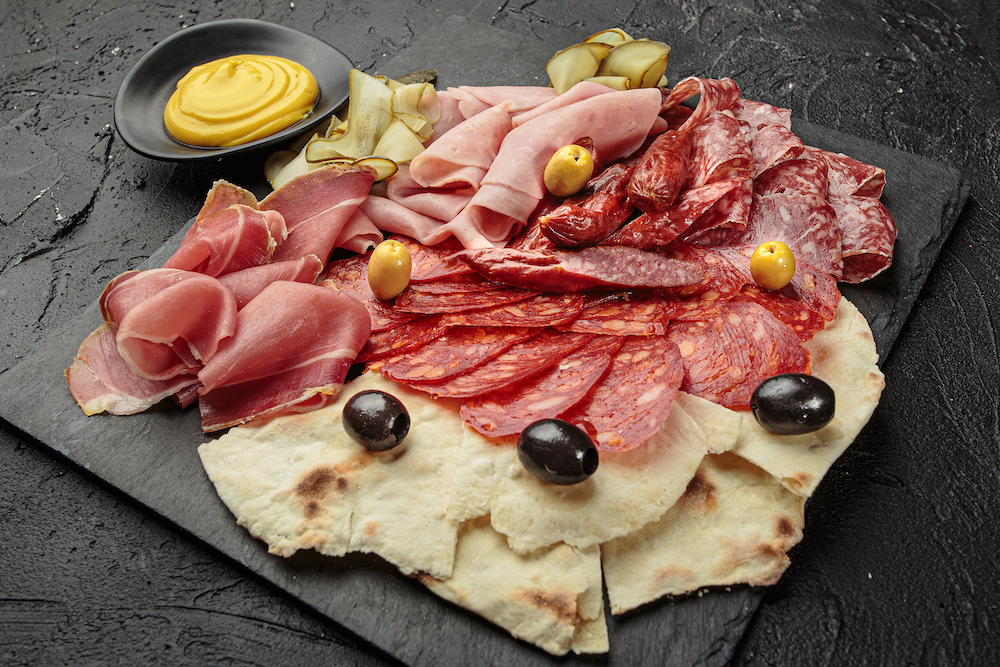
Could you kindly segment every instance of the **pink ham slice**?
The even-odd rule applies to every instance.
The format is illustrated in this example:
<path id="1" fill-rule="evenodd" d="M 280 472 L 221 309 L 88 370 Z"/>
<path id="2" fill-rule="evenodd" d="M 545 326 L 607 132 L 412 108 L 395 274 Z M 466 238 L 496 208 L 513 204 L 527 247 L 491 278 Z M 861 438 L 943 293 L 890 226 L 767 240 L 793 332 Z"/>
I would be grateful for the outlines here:
<path id="1" fill-rule="evenodd" d="M 83 341 L 73 363 L 65 373 L 70 392 L 85 414 L 90 415 L 106 412 L 116 415 L 127 415 L 139 413 L 182 390 L 198 383 L 197 376 L 193 374 L 179 375 L 167 380 L 151 380 L 138 374 L 127 365 L 118 352 L 116 339 L 117 325 L 105 323 Z"/>
<path id="2" fill-rule="evenodd" d="M 164 263 L 163 267 L 197 272 L 216 277 L 229 272 L 238 271 L 270 262 L 275 249 L 286 238 L 287 230 L 283 217 L 277 211 L 259 211 L 243 204 L 235 204 L 196 221 L 186 233 L 177 251 Z"/>
<path id="3" fill-rule="evenodd" d="M 477 171 L 476 167 L 460 168 L 455 169 L 456 180 L 442 187 L 421 185 L 412 176 L 411 165 L 399 165 L 397 173 L 386 181 L 386 198 L 391 201 L 409 210 L 434 219 L 430 226 L 434 229 L 459 214 L 474 194 L 485 170 L 485 168 L 473 184 L 460 179 L 464 178 L 474 178 L 472 172 Z"/>
<path id="4" fill-rule="evenodd" d="M 117 324 L 117 349 L 127 365 L 137 373 L 151 380 L 167 380 L 178 375 L 194 372 L 214 356 L 222 341 L 232 336 L 236 328 L 237 303 L 235 297 L 218 279 L 198 273 L 173 269 L 152 269 L 146 271 L 125 273 L 112 280 L 101 296 L 100 305 L 105 322 Z"/>
<path id="5" fill-rule="evenodd" d="M 290 281 L 314 284 L 323 268 L 323 263 L 314 255 L 309 254 L 299 260 L 292 260 L 271 263 L 220 276 L 219 280 L 233 293 L 237 303 L 237 308 L 241 309 L 251 301 L 270 284 L 277 281 Z"/>
<path id="6" fill-rule="evenodd" d="M 321 407 L 338 396 L 348 370 L 370 334 L 369 312 L 358 301 L 340 292 L 309 284 L 279 281 L 271 284 L 239 313 L 236 337 L 197 374 L 203 388 L 199 389 L 203 431 L 208 432 L 285 413 L 312 410 Z"/>
<path id="7" fill-rule="evenodd" d="M 557 149 L 582 137 L 591 136 L 600 159 L 610 162 L 630 154 L 640 147 L 658 119 L 661 96 L 654 88 L 609 93 L 590 98 L 547 113 L 512 130 L 503 141 L 498 154 L 476 193 L 461 214 L 440 228 L 426 240 L 432 244 L 454 235 L 468 248 L 485 248 L 504 244 L 517 229 L 527 221 L 545 194 L 542 175 L 549 158 Z"/>
<path id="8" fill-rule="evenodd" d="M 296 260 L 312 253 L 326 263 L 337 244 L 346 242 L 341 233 L 348 221 L 368 194 L 377 174 L 369 167 L 332 164 L 309 172 L 293 179 L 260 202 L 260 210 L 280 212 L 288 228 L 288 239 L 274 252 L 273 261 Z"/>
<path id="9" fill-rule="evenodd" d="M 508 102 L 510 106 L 510 114 L 517 115 L 530 110 L 556 97 L 554 88 L 538 86 L 461 86 L 457 88 L 448 88 L 447 93 L 455 99 L 463 117 L 467 119 L 492 107 Z"/>

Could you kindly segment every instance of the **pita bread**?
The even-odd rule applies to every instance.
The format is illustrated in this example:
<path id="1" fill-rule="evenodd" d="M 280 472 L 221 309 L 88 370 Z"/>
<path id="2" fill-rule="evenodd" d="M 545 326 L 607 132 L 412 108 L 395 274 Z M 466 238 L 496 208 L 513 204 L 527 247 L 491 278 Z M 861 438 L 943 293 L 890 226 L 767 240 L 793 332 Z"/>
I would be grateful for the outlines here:
<path id="1" fill-rule="evenodd" d="M 812 374 L 826 381 L 834 390 L 836 398 L 835 416 L 827 426 L 815 432 L 796 436 L 776 435 L 765 430 L 752 417 L 743 420 L 735 452 L 769 472 L 794 493 L 808 497 L 812 494 L 830 467 L 855 439 L 872 415 L 885 386 L 884 377 L 877 365 L 878 358 L 872 333 L 866 320 L 852 303 L 843 297 L 838 305 L 835 318 L 827 327 L 804 345 L 811 355 Z"/>
<path id="2" fill-rule="evenodd" d="M 667 595 L 679 595 L 704 587 L 745 583 L 756 586 L 775 584 L 790 562 L 786 552 L 802 539 L 805 498 L 789 491 L 768 473 L 732 453 L 706 456 L 678 503 L 660 520 L 634 533 L 601 546 L 604 573 L 612 614 L 619 614 Z"/>
<path id="3" fill-rule="evenodd" d="M 507 630 L 514 636 L 556 655 L 562 655 L 570 651 L 577 653 L 604 653 L 610 648 L 605 617 L 599 549 L 596 545 L 578 550 L 563 544 L 556 544 L 525 555 L 517 554 L 507 546 L 505 537 L 490 527 L 489 517 L 482 517 L 462 524 L 452 576 L 442 582 L 427 575 L 417 577 L 435 594 L 477 614 Z"/>
<path id="4" fill-rule="evenodd" d="M 625 452 L 601 451 L 598 470 L 586 481 L 569 486 L 547 484 L 534 477 L 517 459 L 515 438 L 491 439 L 471 429 L 466 430 L 456 467 L 448 517 L 457 520 L 470 519 L 489 513 L 493 528 L 507 536 L 510 547 L 521 555 L 560 542 L 579 548 L 584 548 L 628 534 L 663 515 L 681 496 L 710 445 L 704 432 L 679 404 L 675 403 L 659 431 L 641 446 Z"/>
<path id="5" fill-rule="evenodd" d="M 337 402 L 317 411 L 277 418 L 261 426 L 243 425 L 198 448 L 204 467 L 224 502 L 253 536 L 267 542 L 271 553 L 288 557 L 297 550 L 311 548 L 326 555 L 341 556 L 349 552 L 377 553 L 406 573 L 425 572 L 443 579 L 451 573 L 459 522 L 447 518 L 448 490 L 461 443 L 463 426 L 455 402 L 434 400 L 371 371 L 345 386 Z M 352 395 L 367 389 L 387 390 L 402 401 L 412 418 L 409 434 L 397 448 L 383 453 L 370 453 L 348 436 L 341 423 L 344 404 Z"/>

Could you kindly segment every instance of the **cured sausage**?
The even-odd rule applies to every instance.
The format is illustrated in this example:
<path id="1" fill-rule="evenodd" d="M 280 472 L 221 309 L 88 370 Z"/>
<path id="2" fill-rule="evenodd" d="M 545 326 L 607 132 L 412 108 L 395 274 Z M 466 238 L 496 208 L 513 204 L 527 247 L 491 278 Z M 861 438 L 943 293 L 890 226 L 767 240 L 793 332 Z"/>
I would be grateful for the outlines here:
<path id="1" fill-rule="evenodd" d="M 581 312 L 584 298 L 577 294 L 542 294 L 516 302 L 483 309 L 447 315 L 442 318 L 442 324 L 446 326 L 492 326 L 521 327 L 542 327 L 562 324 L 573 319 Z"/>
<path id="2" fill-rule="evenodd" d="M 690 133 L 682 130 L 668 130 L 659 136 L 646 151 L 631 176 L 628 187 L 628 195 L 631 202 L 639 209 L 646 212 L 654 212 L 666 209 L 674 202 L 688 178 L 691 164 L 693 146 Z"/>
<path id="3" fill-rule="evenodd" d="M 356 363 L 365 363 L 397 355 L 416 348 L 437 338 L 444 334 L 446 329 L 440 322 L 440 316 L 428 316 L 419 318 L 387 330 L 372 333 L 367 342 L 356 357 Z"/>
<path id="4" fill-rule="evenodd" d="M 626 450 L 641 444 L 657 431 L 670 412 L 674 397 L 684 377 L 680 351 L 675 343 L 664 336 L 644 337 L 628 337 L 615 355 L 605 376 L 593 386 L 585 399 L 563 414 L 561 418 L 580 427 L 591 435 L 599 449 Z"/>
<path id="5" fill-rule="evenodd" d="M 663 335 L 672 313 L 654 291 L 636 293 L 624 292 L 605 295 L 588 295 L 583 308 L 576 318 L 555 328 L 564 331 L 620 336 L 637 335 Z"/>
<path id="6" fill-rule="evenodd" d="M 485 435 L 497 437 L 516 434 L 535 421 L 558 416 L 583 399 L 592 386 L 603 376 L 613 356 L 626 339 L 615 336 L 596 336 L 587 344 L 563 358 L 560 362 L 505 389 L 468 399 L 463 402 L 460 412 L 464 422 Z"/>
<path id="7" fill-rule="evenodd" d="M 494 359 L 464 374 L 456 376 L 446 382 L 420 385 L 422 391 L 439 397 L 462 398 L 475 396 L 498 390 L 541 371 L 555 364 L 593 339 L 593 335 L 558 332 L 553 329 L 545 329 L 538 335 L 513 345 Z"/>
<path id="8" fill-rule="evenodd" d="M 635 167 L 619 163 L 609 167 L 597 178 L 587 186 L 594 192 L 580 204 L 566 203 L 538 219 L 540 231 L 557 246 L 571 248 L 596 244 L 619 228 L 634 211 L 629 196 L 629 185 Z"/>
<path id="9" fill-rule="evenodd" d="M 896 225 L 892 217 L 881 202 L 874 198 L 858 196 L 831 196 L 827 199 L 836 212 L 838 225 L 842 232 L 842 253 L 844 265 L 842 280 L 851 283 L 859 283 L 874 277 L 889 267 L 892 261 L 894 244 L 898 233 Z"/>
<path id="10" fill-rule="evenodd" d="M 441 293 L 424 292 L 416 290 L 405 290 L 395 298 L 395 310 L 402 312 L 426 314 L 455 313 L 516 303 L 528 299 L 538 293 L 534 291 L 506 286 L 500 286 L 496 288 L 482 291 Z"/>
<path id="11" fill-rule="evenodd" d="M 750 396 L 757 385 L 766 378 L 780 373 L 809 371 L 809 357 L 795 332 L 758 303 L 729 301 L 717 315 L 709 319 L 695 322 L 673 322 L 666 337 L 678 345 L 684 369 L 684 379 L 680 389 L 720 405 L 737 409 L 749 409 Z"/>

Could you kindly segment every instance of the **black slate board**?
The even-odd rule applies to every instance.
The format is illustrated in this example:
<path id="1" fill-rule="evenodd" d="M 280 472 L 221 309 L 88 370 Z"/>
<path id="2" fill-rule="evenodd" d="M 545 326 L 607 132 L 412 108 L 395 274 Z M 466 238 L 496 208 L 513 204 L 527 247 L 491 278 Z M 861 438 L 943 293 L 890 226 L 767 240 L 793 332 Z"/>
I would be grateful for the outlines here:
<path id="1" fill-rule="evenodd" d="M 132 498 L 194 538 L 246 567 L 253 573 L 408 664 L 548 664 L 553 658 L 512 638 L 507 633 L 438 599 L 376 557 L 355 554 L 338 560 L 303 552 L 287 560 L 269 556 L 264 545 L 237 526 L 202 470 L 196 450 L 203 441 L 196 410 L 181 411 L 169 405 L 132 417 L 84 416 L 67 391 L 63 374 L 81 341 L 101 322 L 96 303 L 79 317 L 52 332 L 27 359 L 0 377 L 0 417 Z M 901 229 L 893 268 L 869 284 L 844 290 L 870 320 L 881 356 L 886 357 L 969 193 L 961 174 L 943 165 L 802 122 L 793 125 L 807 143 L 847 154 L 884 167 L 890 176 L 883 199 Z M 735 587 L 653 604 L 619 618 L 609 618 L 611 650 L 607 656 L 562 658 L 565 664 L 672 665 L 726 665 L 758 604 L 761 590 Z M 536 79 L 552 49 L 537 42 L 460 19 L 450 19 L 422 37 L 382 71 L 391 76 L 422 68 L 439 68 L 439 86 L 494 83 L 546 83 Z M 148 266 L 160 265 L 180 240 L 183 229 L 149 259 Z M 463 66 L 448 72 L 441 67 L 448 62 L 481 63 L 480 68 Z M 494 64 L 503 62 L 503 77 L 499 77 Z"/>

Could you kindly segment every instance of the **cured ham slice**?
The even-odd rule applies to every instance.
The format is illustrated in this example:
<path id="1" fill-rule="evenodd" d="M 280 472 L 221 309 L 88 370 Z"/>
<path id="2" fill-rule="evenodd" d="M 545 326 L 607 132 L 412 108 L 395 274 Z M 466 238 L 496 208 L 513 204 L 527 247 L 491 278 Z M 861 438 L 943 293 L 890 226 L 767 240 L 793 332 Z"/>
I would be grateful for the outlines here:
<path id="1" fill-rule="evenodd" d="M 324 264 L 314 255 L 307 255 L 301 259 L 271 263 L 220 276 L 219 280 L 232 292 L 236 300 L 237 308 L 241 309 L 263 291 L 269 284 L 280 280 L 307 283 L 314 283 L 322 270 Z"/>
<path id="2" fill-rule="evenodd" d="M 535 107 L 516 116 L 512 121 L 514 128 L 543 114 L 598 95 L 614 92 L 614 89 L 599 83 L 588 81 L 581 81 L 574 85 L 570 89 Z"/>
<path id="3" fill-rule="evenodd" d="M 460 86 L 456 88 L 448 88 L 446 92 L 455 99 L 463 116 L 467 119 L 492 107 L 505 103 L 509 103 L 509 111 L 513 116 L 530 110 L 556 97 L 554 88 L 539 86 Z"/>
<path id="4" fill-rule="evenodd" d="M 434 219 L 426 222 L 416 217 L 412 218 L 420 224 L 406 223 L 405 228 L 412 228 L 413 236 L 428 234 L 434 231 L 444 222 L 453 218 L 466 206 L 473 195 L 485 170 L 478 177 L 474 185 L 460 179 L 476 177 L 468 172 L 478 172 L 477 168 L 456 169 L 456 180 L 449 185 L 438 187 L 427 187 L 417 182 L 412 176 L 411 165 L 399 165 L 397 173 L 387 180 L 386 198 L 410 211 Z M 383 222 L 384 226 L 393 228 L 384 230 L 399 233 L 403 226 L 399 224 L 387 223 Z M 378 202 L 368 208 L 363 202 L 361 211 L 377 208 Z M 428 227 L 426 232 L 419 231 L 424 224 Z M 409 216 L 405 213 L 399 213 L 405 219 Z"/>
<path id="5" fill-rule="evenodd" d="M 334 247 L 352 252 L 364 254 L 371 250 L 384 239 L 384 235 L 365 213 L 359 208 L 348 218 L 336 240 Z"/>
<path id="6" fill-rule="evenodd" d="M 65 371 L 69 390 L 86 415 L 91 415 L 105 412 L 116 415 L 127 415 L 139 413 L 182 390 L 198 383 L 197 376 L 192 374 L 179 375 L 167 380 L 151 380 L 136 373 L 118 353 L 116 337 L 117 325 L 105 323 L 83 341 L 71 367 Z"/>
<path id="7" fill-rule="evenodd" d="M 376 177 L 376 172 L 370 167 L 332 164 L 308 172 L 294 178 L 261 201 L 260 208 L 265 211 L 276 211 L 282 215 L 288 228 L 288 239 L 274 252 L 273 261 L 296 260 L 312 253 L 326 263 L 338 241 L 344 243 L 341 233 L 345 225 L 368 194 Z"/>
<path id="8" fill-rule="evenodd" d="M 105 322 L 117 324 L 117 349 L 127 365 L 140 375 L 153 380 L 166 380 L 175 376 L 193 372 L 213 358 L 223 340 L 232 336 L 236 329 L 237 302 L 234 296 L 218 279 L 198 273 L 173 269 L 152 269 L 145 271 L 128 272 L 113 279 L 101 295 L 100 306 Z"/>
<path id="9" fill-rule="evenodd" d="M 546 192 L 542 175 L 548 160 L 557 149 L 582 137 L 590 136 L 601 159 L 609 162 L 632 153 L 642 145 L 658 117 L 660 93 L 653 89 L 640 89 L 599 95 L 547 113 L 512 130 L 505 138 L 497 156 L 478 190 L 462 213 L 442 227 L 426 241 L 434 244 L 453 234 L 468 248 L 483 248 L 504 244 L 519 227 L 525 224 Z"/>
<path id="10" fill-rule="evenodd" d="M 186 233 L 177 251 L 164 263 L 163 267 L 198 272 L 215 277 L 270 262 L 275 249 L 287 237 L 287 230 L 283 216 L 275 211 L 260 211 L 243 204 L 235 204 L 197 220 Z"/>
<path id="11" fill-rule="evenodd" d="M 356 300 L 340 292 L 309 284 L 280 281 L 271 284 L 239 313 L 237 335 L 197 374 L 203 388 L 199 389 L 203 431 L 207 432 L 284 413 L 316 409 L 335 399 L 341 388 L 349 368 L 370 335 L 368 311 Z"/>
<path id="12" fill-rule="evenodd" d="M 255 209 L 259 208 L 256 196 L 248 190 L 222 179 L 214 182 L 202 207 L 196 217 L 196 222 L 233 205 L 240 204 Z"/>
<path id="13" fill-rule="evenodd" d="M 426 245 L 435 245 L 439 243 L 440 230 L 445 224 L 443 220 L 421 213 L 409 208 L 409 201 L 405 205 L 391 199 L 370 194 L 360 205 L 360 210 L 381 230 L 386 233 L 404 235 Z"/>
<path id="14" fill-rule="evenodd" d="M 408 173 L 415 182 L 425 187 L 440 188 L 447 186 L 469 186 L 476 191 L 496 157 L 503 139 L 511 129 L 510 103 L 502 103 L 474 116 L 454 127 L 411 161 Z"/>

